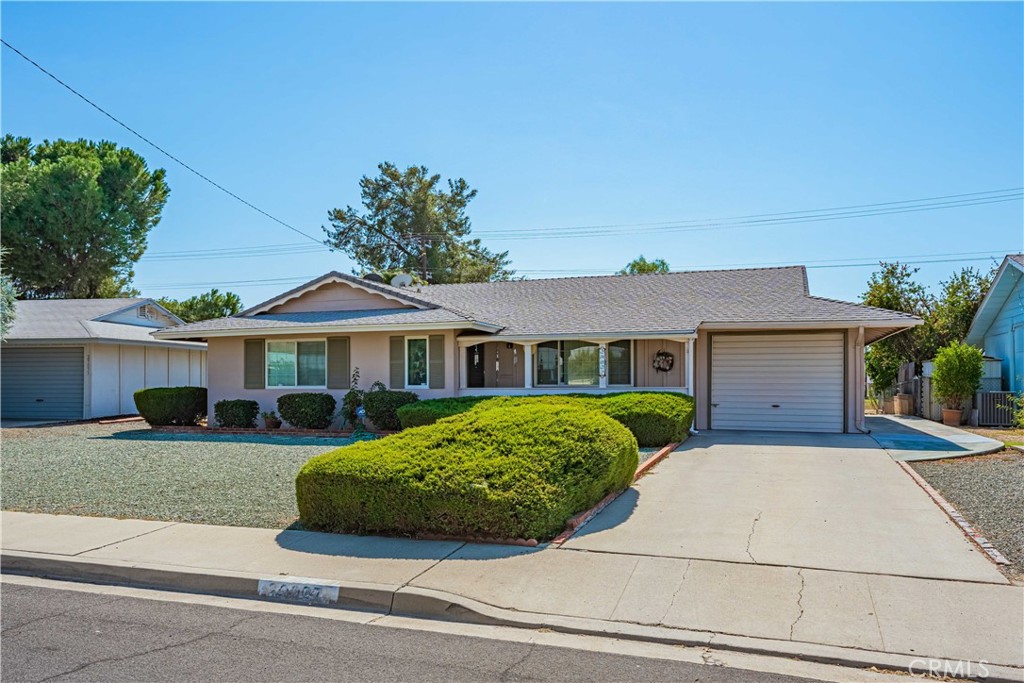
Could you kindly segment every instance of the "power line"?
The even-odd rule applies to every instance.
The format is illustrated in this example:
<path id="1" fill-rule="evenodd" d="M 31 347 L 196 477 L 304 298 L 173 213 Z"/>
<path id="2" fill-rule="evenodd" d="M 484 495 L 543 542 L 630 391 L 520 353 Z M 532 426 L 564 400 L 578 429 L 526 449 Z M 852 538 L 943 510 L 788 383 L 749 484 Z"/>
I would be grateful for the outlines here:
<path id="1" fill-rule="evenodd" d="M 126 130 L 203 180 L 235 199 L 273 221 L 290 230 L 330 249 L 315 237 L 293 226 L 263 210 L 210 178 L 126 124 L 36 62 L 2 38 L 0 42 L 36 68 L 82 100 Z"/>

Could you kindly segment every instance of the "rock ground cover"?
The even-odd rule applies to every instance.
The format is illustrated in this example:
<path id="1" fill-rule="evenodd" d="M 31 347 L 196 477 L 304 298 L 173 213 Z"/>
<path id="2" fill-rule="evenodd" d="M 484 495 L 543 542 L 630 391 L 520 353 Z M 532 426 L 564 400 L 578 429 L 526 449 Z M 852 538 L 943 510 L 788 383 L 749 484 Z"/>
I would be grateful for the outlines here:
<path id="1" fill-rule="evenodd" d="M 1010 449 L 990 455 L 911 463 L 912 467 L 965 517 L 969 522 L 1013 563 L 1008 569 L 1009 576 L 1018 581 L 1024 581 L 1024 453 Z"/>
<path id="2" fill-rule="evenodd" d="M 104 425 L 93 423 L 37 428 L 3 429 L 0 433 L 2 444 L 2 507 L 7 510 L 162 520 L 223 525 L 284 528 L 296 520 L 295 476 L 308 458 L 350 443 L 350 439 L 286 436 L 177 434 L 151 431 L 139 422 Z"/>

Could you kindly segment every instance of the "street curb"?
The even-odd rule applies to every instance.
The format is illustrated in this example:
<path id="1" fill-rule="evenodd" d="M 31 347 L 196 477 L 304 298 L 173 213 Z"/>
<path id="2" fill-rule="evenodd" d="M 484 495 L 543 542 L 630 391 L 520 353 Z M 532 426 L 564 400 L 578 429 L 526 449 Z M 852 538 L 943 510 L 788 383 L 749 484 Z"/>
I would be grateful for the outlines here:
<path id="1" fill-rule="evenodd" d="M 404 585 L 325 581 L 339 589 L 339 599 L 328 607 L 449 621 L 530 629 L 547 629 L 558 632 L 772 656 L 856 668 L 874 668 L 906 672 L 910 666 L 922 667 L 927 660 L 924 656 L 889 653 L 819 644 L 778 640 L 640 624 L 523 612 L 498 607 L 441 591 Z M 261 580 L 285 580 L 290 577 L 267 577 L 252 573 L 198 570 L 193 568 L 173 567 L 5 550 L 0 557 L 0 570 L 6 573 L 90 583 L 120 585 L 279 602 L 300 602 L 268 599 L 258 594 Z M 1001 683 L 1019 683 L 1022 673 L 1020 668 L 988 664 L 990 675 L 986 680 Z"/>

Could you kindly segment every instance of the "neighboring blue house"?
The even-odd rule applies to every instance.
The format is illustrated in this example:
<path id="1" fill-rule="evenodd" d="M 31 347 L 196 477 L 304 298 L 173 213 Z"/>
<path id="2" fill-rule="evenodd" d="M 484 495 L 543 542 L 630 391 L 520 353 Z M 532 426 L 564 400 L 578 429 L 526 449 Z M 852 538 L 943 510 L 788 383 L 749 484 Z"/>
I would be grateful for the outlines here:
<path id="1" fill-rule="evenodd" d="M 982 348 L 986 356 L 1000 359 L 1002 367 L 1002 390 L 1018 392 L 1024 391 L 1024 254 L 1007 255 L 996 274 L 990 290 L 980 305 L 966 337 L 966 342 Z"/>

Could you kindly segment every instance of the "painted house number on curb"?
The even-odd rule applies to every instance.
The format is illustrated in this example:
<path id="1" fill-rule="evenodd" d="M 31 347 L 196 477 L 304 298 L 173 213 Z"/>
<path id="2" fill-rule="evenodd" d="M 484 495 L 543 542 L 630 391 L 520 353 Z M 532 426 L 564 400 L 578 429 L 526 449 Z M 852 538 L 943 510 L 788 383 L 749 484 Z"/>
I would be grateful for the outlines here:
<path id="1" fill-rule="evenodd" d="M 300 577 L 287 576 L 276 579 L 260 579 L 258 583 L 258 595 L 269 599 L 312 604 L 327 604 L 336 603 L 339 598 L 339 586 L 328 582 Z"/>

